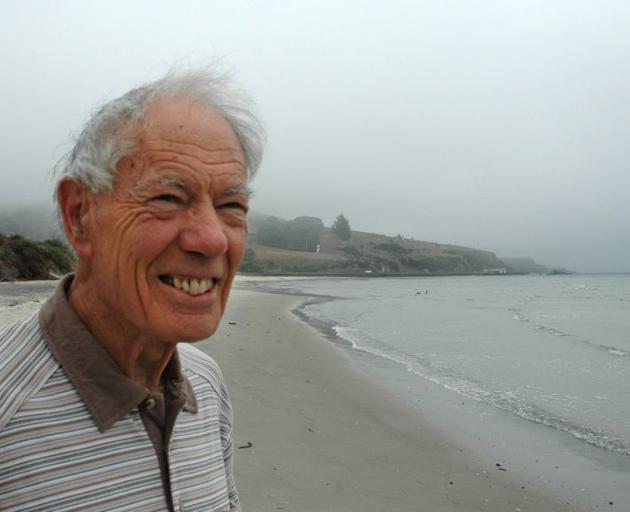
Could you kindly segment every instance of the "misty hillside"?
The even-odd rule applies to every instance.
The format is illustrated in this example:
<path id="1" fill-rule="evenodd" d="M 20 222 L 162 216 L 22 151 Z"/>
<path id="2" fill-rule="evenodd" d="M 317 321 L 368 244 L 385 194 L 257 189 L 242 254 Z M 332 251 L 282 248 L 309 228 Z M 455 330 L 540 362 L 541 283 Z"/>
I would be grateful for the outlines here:
<path id="1" fill-rule="evenodd" d="M 273 216 L 254 216 L 250 226 L 250 241 L 246 259 L 241 269 L 245 271 L 267 273 L 334 273 L 353 274 L 357 273 L 384 274 L 411 274 L 508 273 L 512 270 L 492 252 L 458 246 L 419 241 L 399 236 L 391 236 L 348 230 L 348 240 L 341 239 L 332 228 L 325 228 L 320 219 L 311 217 L 299 217 L 290 222 Z"/>
<path id="2" fill-rule="evenodd" d="M 508 265 L 515 271 L 521 273 L 546 273 L 550 271 L 549 268 L 536 262 L 531 258 L 521 257 L 502 257 L 502 260 Z"/>
<path id="3" fill-rule="evenodd" d="M 491 252 L 450 245 L 443 245 L 396 238 L 372 233 L 352 232 L 352 239 L 347 242 L 339 241 L 333 233 L 326 231 L 321 235 L 320 253 L 291 250 L 266 246 L 253 242 L 248 243 L 249 251 L 248 262 L 257 264 L 253 266 L 245 264 L 242 271 L 289 273 L 293 272 L 316 273 L 322 272 L 335 273 L 359 273 L 363 272 L 395 274 L 474 273 L 499 273 L 510 272 L 509 268 Z"/>
<path id="4" fill-rule="evenodd" d="M 514 272 L 526 274 L 530 273 L 549 274 L 567 274 L 574 273 L 562 267 L 551 266 L 540 264 L 535 261 L 531 258 L 521 257 L 503 257 L 501 258 Z"/>

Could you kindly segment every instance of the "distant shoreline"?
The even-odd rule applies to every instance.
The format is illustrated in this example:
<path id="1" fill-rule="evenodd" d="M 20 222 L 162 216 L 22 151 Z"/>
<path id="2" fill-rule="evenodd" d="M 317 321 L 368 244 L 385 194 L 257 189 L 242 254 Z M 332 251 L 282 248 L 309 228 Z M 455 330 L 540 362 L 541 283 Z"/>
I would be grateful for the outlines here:
<path id="1" fill-rule="evenodd" d="M 520 273 L 516 272 L 502 273 L 480 272 L 433 272 L 429 273 L 425 272 L 333 272 L 329 273 L 295 272 L 286 273 L 282 272 L 267 272 L 263 273 L 249 272 L 238 273 L 245 277 L 323 277 L 376 278 L 404 278 L 409 277 L 413 278 L 420 277 L 454 277 L 477 276 L 500 277 L 512 276 L 535 275 L 547 276 L 548 275 L 569 275 L 578 274 L 577 272 L 555 273 L 540 274 L 534 273 Z"/>

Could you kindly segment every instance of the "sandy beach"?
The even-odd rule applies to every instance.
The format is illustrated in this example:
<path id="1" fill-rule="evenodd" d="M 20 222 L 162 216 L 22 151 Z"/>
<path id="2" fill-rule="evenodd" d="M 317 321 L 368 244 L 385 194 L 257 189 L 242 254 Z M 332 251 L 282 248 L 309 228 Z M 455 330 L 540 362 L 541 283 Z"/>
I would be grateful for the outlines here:
<path id="1" fill-rule="evenodd" d="M 455 440 L 448 438 L 431 423 L 429 411 L 411 411 L 388 391 L 353 369 L 345 354 L 311 327 L 298 319 L 291 311 L 303 301 L 302 297 L 261 292 L 241 278 L 232 293 L 231 302 L 221 327 L 212 338 L 196 345 L 209 353 L 220 363 L 229 386 L 235 411 L 236 475 L 244 510 L 267 511 L 430 511 L 575 511 L 581 509 L 556 497 L 548 490 L 520 480 L 518 476 L 474 455 Z"/>

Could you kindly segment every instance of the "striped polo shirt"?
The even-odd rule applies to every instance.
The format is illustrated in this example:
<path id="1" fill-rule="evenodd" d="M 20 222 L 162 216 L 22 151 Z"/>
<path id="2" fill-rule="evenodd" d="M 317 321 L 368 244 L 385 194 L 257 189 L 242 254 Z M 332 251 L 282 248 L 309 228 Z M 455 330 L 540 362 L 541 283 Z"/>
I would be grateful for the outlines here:
<path id="1" fill-rule="evenodd" d="M 9 325 L 0 331 L 0 511 L 135 511 L 160 512 L 168 510 L 159 460 L 139 409 L 146 396 L 141 393 L 128 399 L 135 401 L 127 413 L 113 421 L 105 421 L 95 416 L 99 410 L 84 400 L 47 343 L 38 314 Z M 211 358 L 188 344 L 180 343 L 177 351 L 183 372 L 196 397 L 196 407 L 184 407 L 177 416 L 166 451 L 169 485 L 169 497 L 175 512 L 202 512 L 240 510 L 232 469 L 232 413 L 228 395 L 219 368 Z M 95 370 L 94 380 L 100 376 Z"/>

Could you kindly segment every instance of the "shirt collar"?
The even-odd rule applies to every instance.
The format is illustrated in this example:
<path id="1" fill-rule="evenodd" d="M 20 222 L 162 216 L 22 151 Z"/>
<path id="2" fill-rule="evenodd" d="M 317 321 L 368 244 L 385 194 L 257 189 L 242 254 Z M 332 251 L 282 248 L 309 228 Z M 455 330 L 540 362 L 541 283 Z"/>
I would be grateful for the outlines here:
<path id="1" fill-rule="evenodd" d="M 89 411 L 100 431 L 105 431 L 144 401 L 151 394 L 148 389 L 125 376 L 114 360 L 81 320 L 68 300 L 68 292 L 74 276 L 71 274 L 62 279 L 57 286 L 53 295 L 42 307 L 39 314 L 39 321 L 48 347 L 65 372 Z M 174 395 L 184 399 L 184 410 L 197 413 L 197 404 L 192 386 L 182 371 L 178 354 L 176 349 L 165 370 L 164 377 L 167 390 Z"/>

